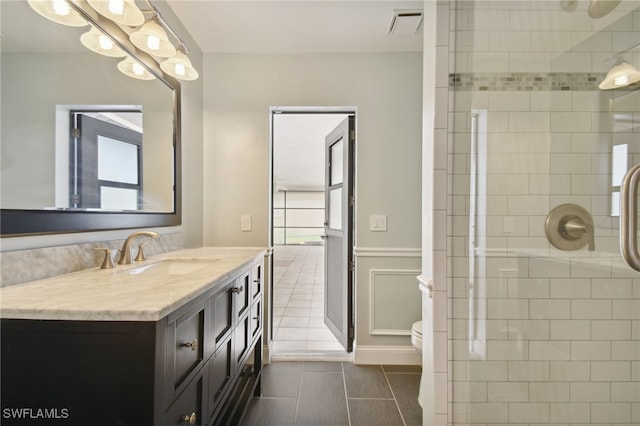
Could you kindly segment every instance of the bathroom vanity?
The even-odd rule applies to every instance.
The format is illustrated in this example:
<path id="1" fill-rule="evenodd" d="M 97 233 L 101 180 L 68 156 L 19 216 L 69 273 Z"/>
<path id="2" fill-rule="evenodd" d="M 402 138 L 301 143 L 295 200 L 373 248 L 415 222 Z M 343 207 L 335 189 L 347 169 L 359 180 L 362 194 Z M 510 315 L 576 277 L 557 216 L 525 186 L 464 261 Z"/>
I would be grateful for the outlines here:
<path id="1" fill-rule="evenodd" d="M 263 249 L 201 248 L 166 253 L 144 262 L 108 270 L 94 269 L 2 288 L 0 292 L 1 324 L 2 424 L 40 424 L 123 425 L 172 425 L 185 424 L 214 425 L 237 424 L 251 396 L 260 392 L 262 336 L 262 299 L 264 280 Z"/>

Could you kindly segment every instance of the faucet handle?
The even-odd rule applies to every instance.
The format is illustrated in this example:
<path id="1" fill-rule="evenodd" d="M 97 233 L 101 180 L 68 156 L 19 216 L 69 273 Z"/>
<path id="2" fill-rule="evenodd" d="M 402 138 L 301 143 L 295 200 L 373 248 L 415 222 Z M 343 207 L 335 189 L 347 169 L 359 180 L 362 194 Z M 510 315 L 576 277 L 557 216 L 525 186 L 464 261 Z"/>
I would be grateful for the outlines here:
<path id="1" fill-rule="evenodd" d="M 136 262 L 141 261 L 145 261 L 146 259 L 145 254 L 144 256 L 143 246 L 144 246 L 149 242 L 148 240 L 139 244 L 138 248 L 138 252 L 135 259 Z"/>
<path id="2" fill-rule="evenodd" d="M 104 259 L 100 267 L 102 269 L 112 269 L 116 267 L 116 266 L 113 260 L 112 253 L 112 249 L 106 248 L 93 248 L 93 250 L 98 251 L 104 251 L 105 255 Z"/>

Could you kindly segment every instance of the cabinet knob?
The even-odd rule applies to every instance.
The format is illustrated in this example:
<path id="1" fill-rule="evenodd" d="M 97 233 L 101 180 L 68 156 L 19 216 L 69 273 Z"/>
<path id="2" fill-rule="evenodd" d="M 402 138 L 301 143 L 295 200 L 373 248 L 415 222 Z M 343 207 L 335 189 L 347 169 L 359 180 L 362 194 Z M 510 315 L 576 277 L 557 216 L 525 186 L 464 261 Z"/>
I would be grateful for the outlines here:
<path id="1" fill-rule="evenodd" d="M 260 279 L 256 279 L 252 281 L 255 283 L 260 283 L 261 280 Z"/>
<path id="2" fill-rule="evenodd" d="M 185 415 L 184 420 L 185 423 L 192 424 L 190 425 L 196 424 L 197 418 L 196 413 L 194 412 L 189 416 L 190 415 Z"/>
<path id="3" fill-rule="evenodd" d="M 192 340 L 194 341 L 183 343 L 182 347 L 183 346 L 189 348 L 191 348 L 194 352 L 197 348 L 198 346 L 198 340 L 196 339 Z"/>
<path id="4" fill-rule="evenodd" d="M 243 291 L 244 287 L 242 286 L 238 287 L 235 287 L 231 289 L 231 292 L 234 293 L 241 293 Z"/>

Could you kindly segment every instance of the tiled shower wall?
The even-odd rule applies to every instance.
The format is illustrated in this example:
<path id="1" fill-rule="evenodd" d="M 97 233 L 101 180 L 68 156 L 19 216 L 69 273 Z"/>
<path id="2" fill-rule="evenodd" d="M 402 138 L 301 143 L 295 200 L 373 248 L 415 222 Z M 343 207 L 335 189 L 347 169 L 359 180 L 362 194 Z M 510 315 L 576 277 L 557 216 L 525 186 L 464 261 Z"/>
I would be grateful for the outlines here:
<path id="1" fill-rule="evenodd" d="M 640 1 L 624 1 L 610 16 L 593 21 L 586 13 L 587 2 L 580 2 L 575 12 L 563 12 L 558 1 L 451 2 L 451 38 L 449 104 L 448 218 L 449 382 L 449 424 L 640 424 L 640 274 L 623 265 L 618 248 L 618 219 L 611 216 L 611 154 L 613 145 L 628 144 L 630 165 L 640 163 L 640 88 L 602 92 L 597 86 L 612 63 L 605 60 L 618 52 L 640 43 Z M 596 250 L 561 251 L 548 244 L 543 225 L 549 210 L 568 202 L 584 207 L 594 216 Z M 477 138 L 480 154 L 477 159 L 482 175 L 478 188 L 478 247 L 475 252 L 475 273 L 469 274 L 469 245 L 471 110 L 481 112 Z M 637 50 L 624 56 L 638 67 L 640 60 Z"/>

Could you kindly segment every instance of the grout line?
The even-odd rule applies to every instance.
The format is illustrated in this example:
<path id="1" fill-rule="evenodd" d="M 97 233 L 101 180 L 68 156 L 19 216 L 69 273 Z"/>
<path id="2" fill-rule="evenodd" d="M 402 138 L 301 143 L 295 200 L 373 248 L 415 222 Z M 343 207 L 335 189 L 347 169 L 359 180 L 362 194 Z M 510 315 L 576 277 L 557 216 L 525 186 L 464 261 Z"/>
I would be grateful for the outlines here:
<path id="1" fill-rule="evenodd" d="M 294 426 L 296 425 L 297 421 L 297 416 L 299 409 L 300 400 L 301 395 L 303 378 L 304 370 L 304 362 L 301 367 L 299 382 L 299 386 L 296 401 L 296 407 L 294 415 Z"/>
<path id="2" fill-rule="evenodd" d="M 380 366 L 383 372 L 386 381 L 392 395 L 393 395 L 393 399 L 395 403 L 397 409 L 403 423 L 406 426 L 406 422 L 403 414 L 401 409 L 400 408 L 394 391 L 392 386 L 391 385 L 386 371 L 382 365 Z"/>
<path id="3" fill-rule="evenodd" d="M 344 362 L 341 362 L 341 369 L 343 381 L 344 390 L 347 413 L 348 425 L 351 426 L 351 422 L 349 404 L 349 399 L 347 391 L 346 382 L 346 378 L 344 372 Z"/>

